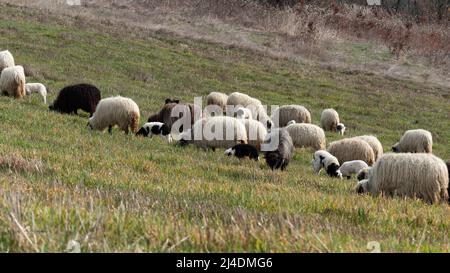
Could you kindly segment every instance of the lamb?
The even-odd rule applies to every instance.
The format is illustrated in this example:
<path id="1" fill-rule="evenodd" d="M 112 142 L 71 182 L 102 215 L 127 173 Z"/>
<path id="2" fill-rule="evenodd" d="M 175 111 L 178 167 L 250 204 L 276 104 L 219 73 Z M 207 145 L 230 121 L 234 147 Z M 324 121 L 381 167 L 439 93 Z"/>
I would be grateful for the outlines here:
<path id="1" fill-rule="evenodd" d="M 33 93 L 38 93 L 42 98 L 45 104 L 47 103 L 46 99 L 47 95 L 47 89 L 43 84 L 39 83 L 26 83 L 25 86 L 26 95 L 30 95 Z"/>
<path id="2" fill-rule="evenodd" d="M 56 99 L 48 108 L 52 111 L 56 111 L 62 113 L 70 114 L 72 113 L 77 114 L 79 109 L 89 113 L 91 118 L 92 117 L 101 98 L 101 94 L 100 90 L 96 87 L 90 84 L 77 84 L 75 85 L 67 86 L 62 89 L 59 93 Z"/>
<path id="3" fill-rule="evenodd" d="M 337 131 L 340 135 L 344 135 L 346 128 L 344 124 L 342 123 L 338 123 L 336 129 L 337 127 Z"/>
<path id="4" fill-rule="evenodd" d="M 214 151 L 218 148 L 223 148 L 227 149 L 236 145 L 237 144 L 247 144 L 247 133 L 244 124 L 235 118 L 226 116 L 215 116 L 213 117 L 207 117 L 196 121 L 191 129 L 184 132 L 179 136 L 180 146 L 185 146 L 191 143 L 200 148 L 206 149 L 210 148 Z"/>
<path id="5" fill-rule="evenodd" d="M 421 154 L 413 154 L 409 153 L 395 154 L 390 153 L 382 156 L 376 163 L 371 171 L 368 179 L 359 182 L 356 189 L 358 193 L 362 193 L 367 192 L 373 195 L 378 195 L 407 197 L 418 198 L 423 200 L 428 203 L 432 203 L 448 202 L 449 197 L 448 192 L 449 180 L 447 167 L 441 159 L 431 154 L 419 153 Z"/>
<path id="6" fill-rule="evenodd" d="M 239 119 L 252 119 L 252 113 L 250 109 L 243 107 L 238 107 L 236 111 L 236 117 Z"/>
<path id="7" fill-rule="evenodd" d="M 239 120 L 244 123 L 246 130 L 247 134 L 248 144 L 255 146 L 259 151 L 261 147 L 261 146 L 265 139 L 267 134 L 267 130 L 265 126 L 260 122 L 256 120 L 252 119 L 246 119 L 242 120 Z"/>
<path id="8" fill-rule="evenodd" d="M 348 138 L 332 142 L 329 146 L 328 151 L 329 152 L 336 157 L 341 164 L 347 161 L 357 160 L 361 160 L 365 162 L 371 167 L 375 161 L 375 156 L 373 150 L 370 145 L 366 142 L 360 139 L 354 138 Z"/>
<path id="9" fill-rule="evenodd" d="M 6 68 L 15 66 L 15 63 L 13 55 L 7 50 L 3 51 L 0 51 L 0 72 L 1 74 L 2 70 Z"/>
<path id="10" fill-rule="evenodd" d="M 7 96 L 11 96 L 17 99 L 23 98 L 26 94 L 25 89 L 25 77 L 24 70 L 22 66 L 12 66 L 6 68 L 2 70 L 0 78 L 0 93 Z"/>
<path id="11" fill-rule="evenodd" d="M 200 108 L 196 105 L 188 103 L 189 104 L 169 102 L 163 106 L 161 110 L 157 113 L 152 115 L 148 118 L 148 122 L 160 122 L 165 124 L 171 129 L 178 130 L 179 133 L 189 129 L 194 123 L 202 117 L 202 112 Z M 176 122 L 183 123 L 177 128 L 172 128 L 174 124 L 179 124 Z M 185 119 L 182 117 L 190 117 Z"/>
<path id="12" fill-rule="evenodd" d="M 322 111 L 321 118 L 321 124 L 322 128 L 326 131 L 331 131 L 335 132 L 337 131 L 341 133 L 342 135 L 345 130 L 345 126 L 341 123 L 340 122 L 339 114 L 338 113 L 335 109 L 329 108 L 330 109 L 325 109 Z M 339 129 L 341 130 L 338 130 L 338 125 L 340 125 Z"/>
<path id="13" fill-rule="evenodd" d="M 342 177 L 347 177 L 347 179 L 350 179 L 353 174 L 357 174 L 363 169 L 368 167 L 367 163 L 361 160 L 355 160 L 351 161 L 348 161 L 343 163 L 338 170 L 338 175 L 342 180 Z"/>
<path id="14" fill-rule="evenodd" d="M 224 93 L 218 92 L 212 92 L 206 96 L 206 104 L 209 105 L 216 105 L 220 107 L 224 112 L 227 104 L 228 95 Z"/>
<path id="15" fill-rule="evenodd" d="M 414 130 L 410 130 L 406 131 L 399 141 L 392 147 L 392 151 L 398 153 L 432 153 L 432 144 L 433 146 L 432 136 L 430 132 L 426 130 L 420 129 L 416 129 Z"/>
<path id="16" fill-rule="evenodd" d="M 383 147 L 381 143 L 375 136 L 369 135 L 362 135 L 364 136 L 360 136 L 354 137 L 365 141 L 371 146 L 372 150 L 373 149 L 375 157 L 375 161 L 383 155 Z"/>
<path id="17" fill-rule="evenodd" d="M 119 96 L 111 97 L 100 100 L 94 113 L 92 117 L 90 117 L 88 123 L 89 127 L 93 130 L 98 130 L 102 131 L 108 127 L 108 131 L 111 135 L 112 131 L 112 127 L 116 125 L 127 134 L 129 133 L 129 127 L 134 134 L 137 131 L 140 117 L 140 113 L 138 105 L 131 99 Z"/>
<path id="18" fill-rule="evenodd" d="M 293 156 L 294 150 L 294 146 L 291 138 L 289 134 L 286 129 L 282 128 L 278 128 L 272 130 L 266 137 L 265 144 L 263 148 L 266 162 L 272 170 L 281 169 L 282 171 L 285 170 Z"/>
<path id="19" fill-rule="evenodd" d="M 319 174 L 321 169 L 323 168 L 325 169 L 327 174 L 331 177 L 338 177 L 338 173 L 337 171 L 340 167 L 338 159 L 325 150 L 319 150 L 314 153 L 313 158 L 312 164 L 314 173 L 318 175 Z"/>
<path id="20" fill-rule="evenodd" d="M 252 145 L 248 144 L 238 144 L 230 148 L 225 151 L 225 154 L 229 156 L 233 155 L 240 159 L 243 158 L 247 157 L 256 161 L 259 161 L 259 152 L 257 148 Z"/>
<path id="21" fill-rule="evenodd" d="M 306 123 L 296 123 L 290 125 L 286 127 L 287 132 L 288 132 L 292 139 L 295 147 L 311 147 L 316 151 L 325 149 L 326 145 L 326 140 L 324 131 L 319 127 L 315 125 Z"/>
<path id="22" fill-rule="evenodd" d="M 146 123 L 140 128 L 136 134 L 136 136 L 152 137 L 153 135 L 157 135 L 164 139 L 169 143 L 173 142 L 172 141 L 172 137 L 171 134 L 170 129 L 168 126 L 163 123 L 159 122 L 150 122 Z"/>
<path id="23" fill-rule="evenodd" d="M 311 123 L 311 115 L 308 109 L 303 106 L 299 105 L 286 105 L 278 108 L 273 112 L 272 116 L 272 120 L 276 127 L 286 127 L 288 122 L 293 120 L 297 123 Z"/>
<path id="24" fill-rule="evenodd" d="M 227 101 L 227 105 L 241 106 L 249 109 L 252 113 L 252 118 L 258 120 L 263 123 L 266 127 L 270 129 L 272 127 L 273 123 L 263 106 L 260 100 L 251 97 L 245 94 L 237 92 L 229 94 Z"/>
<path id="25" fill-rule="evenodd" d="M 357 173 L 357 180 L 360 181 L 364 180 L 369 178 L 370 170 L 373 168 L 371 167 L 366 167 L 362 169 Z"/>

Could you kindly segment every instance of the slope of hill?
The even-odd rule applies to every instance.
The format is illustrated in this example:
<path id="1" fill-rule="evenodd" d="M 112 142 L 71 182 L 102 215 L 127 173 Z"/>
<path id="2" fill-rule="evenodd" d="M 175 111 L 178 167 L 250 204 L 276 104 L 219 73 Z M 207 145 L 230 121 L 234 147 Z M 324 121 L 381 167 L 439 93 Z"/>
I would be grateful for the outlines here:
<path id="1" fill-rule="evenodd" d="M 368 241 L 379 241 L 382 251 L 449 251 L 449 208 L 445 205 L 427 205 L 418 200 L 361 196 L 354 193 L 355 181 L 341 181 L 311 174 L 311 150 L 298 150 L 287 172 L 271 172 L 263 162 L 240 161 L 225 157 L 221 151 L 213 152 L 168 145 L 157 139 L 142 139 L 124 135 L 117 130 L 110 134 L 89 131 L 86 125 L 88 115 L 62 115 L 50 112 L 36 95 L 19 101 L 0 96 L 0 251 L 65 251 L 69 240 L 76 240 L 84 251 L 315 251 L 366 251 Z M 165 97 L 174 97 L 191 102 L 194 96 L 203 96 L 214 90 L 229 92 L 237 90 L 258 97 L 267 105 L 301 104 L 312 110 L 313 123 L 318 123 L 321 110 L 328 107 L 336 107 L 347 127 L 349 135 L 376 134 L 388 151 L 406 129 L 424 128 L 433 132 L 435 153 L 446 160 L 450 158 L 450 109 L 448 89 L 364 72 L 351 73 L 347 70 L 328 69 L 318 65 L 271 57 L 256 51 L 175 36 L 167 33 L 116 25 L 109 22 L 88 22 L 79 17 L 63 17 L 44 11 L 2 5 L 0 11 L 0 46 L 12 50 L 18 64 L 27 65 L 28 81 L 40 81 L 51 87 L 49 102 L 55 98 L 57 90 L 68 84 L 82 82 L 95 83 L 102 91 L 103 97 L 119 94 L 133 98 L 141 108 L 142 122 L 162 105 Z M 340 138 L 334 134 L 327 134 L 328 141 Z"/>

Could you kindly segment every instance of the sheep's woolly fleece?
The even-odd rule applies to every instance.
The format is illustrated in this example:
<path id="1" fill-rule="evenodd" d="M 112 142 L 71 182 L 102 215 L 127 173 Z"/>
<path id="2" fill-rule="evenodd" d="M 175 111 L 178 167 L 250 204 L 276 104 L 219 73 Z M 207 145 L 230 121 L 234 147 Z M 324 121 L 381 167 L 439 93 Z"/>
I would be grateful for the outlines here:
<path id="1" fill-rule="evenodd" d="M 311 123 L 311 115 L 309 110 L 303 106 L 299 105 L 286 105 L 278 108 L 273 112 L 272 116 L 272 120 L 276 127 L 283 127 L 287 126 L 288 122 L 293 120 L 297 123 Z"/>
<path id="2" fill-rule="evenodd" d="M 328 152 L 329 152 L 336 157 L 341 164 L 347 161 L 357 160 L 361 160 L 366 162 L 371 167 L 375 161 L 375 156 L 373 150 L 369 144 L 365 141 L 355 138 L 347 138 L 333 142 L 329 144 Z"/>
<path id="3" fill-rule="evenodd" d="M 315 151 L 322 150 L 326 148 L 326 138 L 323 129 L 317 126 L 312 124 L 302 123 L 297 123 L 287 126 L 286 128 L 293 141 L 294 147 L 312 147 Z"/>
<path id="4" fill-rule="evenodd" d="M 114 97 L 106 98 L 100 101 L 94 114 L 90 119 L 89 117 L 89 123 L 93 129 L 104 131 L 107 127 L 116 125 L 122 130 L 126 133 L 128 133 L 130 127 L 133 133 L 136 133 L 138 129 L 140 116 L 139 107 L 132 99 L 119 96 Z"/>
<path id="5" fill-rule="evenodd" d="M 376 163 L 370 172 L 369 178 L 358 183 L 357 192 L 368 192 L 374 195 L 396 196 L 418 198 L 430 203 L 448 202 L 448 191 L 449 177 L 447 167 L 443 160 L 431 154 L 426 154 L 422 153 L 414 154 L 410 153 L 396 154 L 389 153 L 381 157 Z"/>

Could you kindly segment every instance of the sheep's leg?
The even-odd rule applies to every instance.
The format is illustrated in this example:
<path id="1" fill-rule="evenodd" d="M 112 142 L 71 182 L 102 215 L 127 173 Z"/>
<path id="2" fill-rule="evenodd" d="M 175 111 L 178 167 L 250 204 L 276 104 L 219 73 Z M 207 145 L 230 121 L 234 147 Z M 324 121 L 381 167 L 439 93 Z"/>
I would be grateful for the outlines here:
<path id="1" fill-rule="evenodd" d="M 128 135 L 129 134 L 129 130 L 128 125 L 124 130 L 125 134 Z"/>
<path id="2" fill-rule="evenodd" d="M 109 124 L 108 129 L 109 134 L 112 134 L 112 125 L 110 125 Z"/>
<path id="3" fill-rule="evenodd" d="M 347 180 L 351 179 L 351 176 L 347 176 Z"/>

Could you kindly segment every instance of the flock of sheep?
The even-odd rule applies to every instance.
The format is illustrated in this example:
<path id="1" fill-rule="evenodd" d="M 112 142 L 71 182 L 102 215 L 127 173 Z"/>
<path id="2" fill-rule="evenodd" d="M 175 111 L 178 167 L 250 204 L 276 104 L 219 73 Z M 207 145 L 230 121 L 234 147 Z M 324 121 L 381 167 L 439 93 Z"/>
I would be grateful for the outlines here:
<path id="1" fill-rule="evenodd" d="M 312 124 L 311 113 L 302 105 L 289 105 L 278 107 L 270 117 L 260 100 L 238 92 L 227 94 L 212 91 L 206 98 L 207 107 L 203 110 L 196 104 L 182 103 L 178 100 L 167 99 L 159 112 L 150 116 L 147 122 L 139 130 L 140 111 L 138 106 L 132 99 L 119 96 L 101 99 L 101 91 L 91 84 L 78 84 L 63 88 L 48 109 L 59 112 L 77 114 L 77 110 L 81 109 L 89 113 L 88 125 L 91 129 L 103 131 L 107 128 L 111 134 L 112 126 L 117 126 L 126 133 L 132 132 L 139 136 L 149 137 L 157 135 L 171 142 L 176 139 L 181 146 L 192 144 L 205 149 L 224 148 L 226 154 L 258 160 L 261 152 L 270 168 L 285 170 L 292 158 L 296 148 L 309 148 L 314 150 L 312 165 L 314 173 L 318 175 L 323 168 L 330 177 L 350 178 L 355 174 L 358 180 L 356 192 L 378 195 L 420 198 L 429 203 L 449 202 L 449 164 L 432 154 L 433 141 L 431 133 L 423 129 L 408 130 L 392 148 L 394 153 L 383 154 L 383 146 L 375 136 L 368 135 L 346 138 L 330 143 L 327 149 L 325 131 L 331 131 L 344 135 L 346 127 L 340 122 L 339 114 L 333 109 L 326 109 L 322 111 L 320 126 Z M 0 93 L 19 99 L 34 92 L 39 93 L 46 104 L 46 87 L 40 83 L 26 84 L 23 66 L 15 66 L 13 57 L 9 51 L 1 51 L 0 56 Z M 215 137 L 210 136 L 211 131 Z"/>

